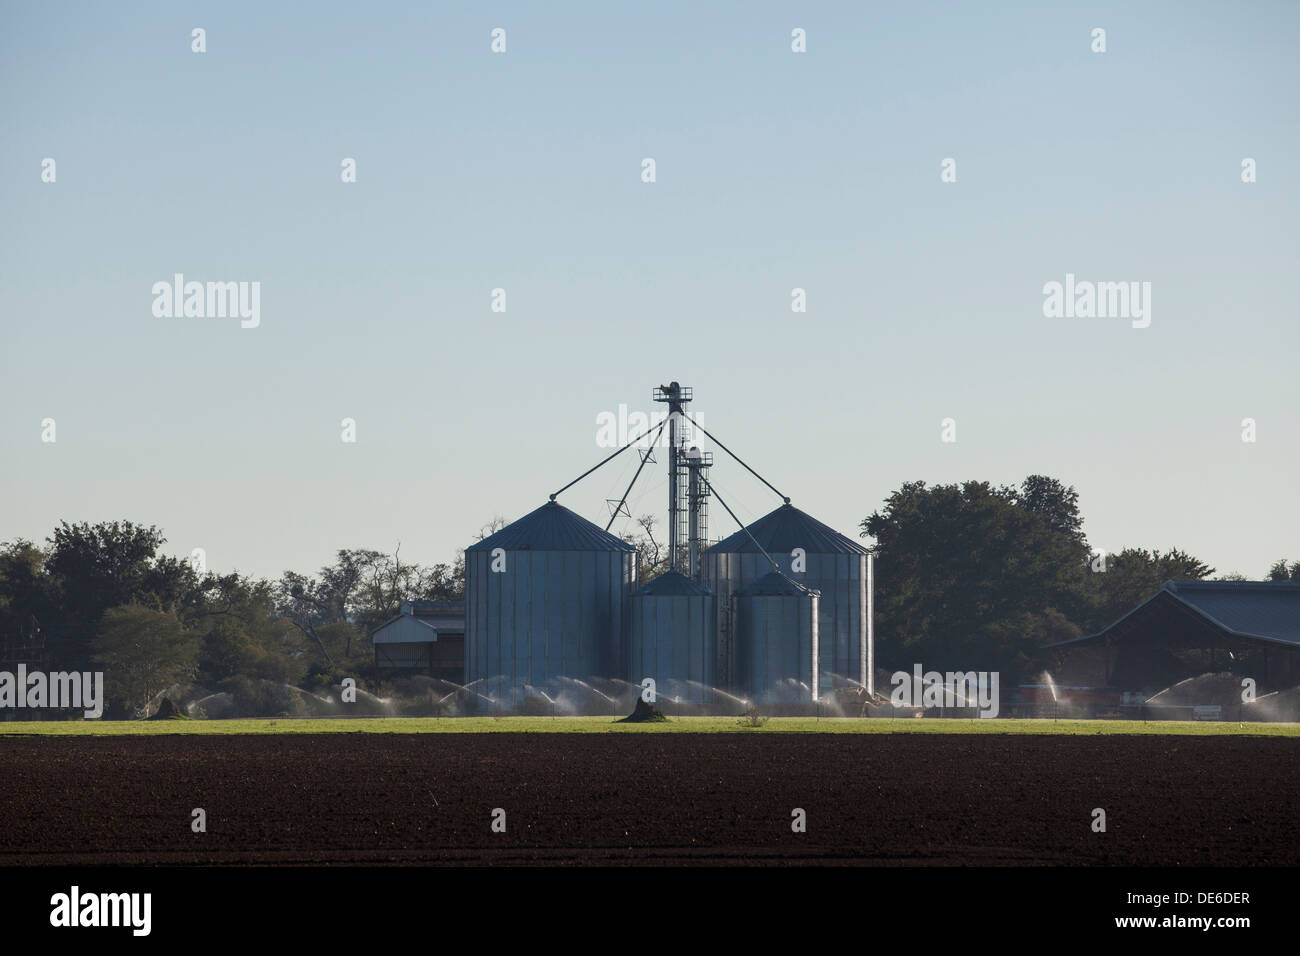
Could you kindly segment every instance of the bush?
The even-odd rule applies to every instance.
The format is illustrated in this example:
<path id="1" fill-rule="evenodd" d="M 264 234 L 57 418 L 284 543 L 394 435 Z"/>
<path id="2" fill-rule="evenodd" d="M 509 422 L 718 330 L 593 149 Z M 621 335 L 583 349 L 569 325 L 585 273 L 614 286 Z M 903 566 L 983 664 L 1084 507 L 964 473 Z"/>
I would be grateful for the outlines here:
<path id="1" fill-rule="evenodd" d="M 198 654 L 198 642 L 194 634 L 186 631 L 176 616 L 136 605 L 112 608 L 105 612 L 100 630 L 93 641 L 95 663 L 105 672 L 105 697 L 125 705 L 133 715 L 142 716 L 151 699 L 163 688 L 192 677 L 195 672 Z"/>
<path id="2" fill-rule="evenodd" d="M 302 686 L 308 689 L 326 688 L 339 684 L 346 675 L 322 661 L 315 661 L 308 666 L 302 681 Z"/>
<path id="3" fill-rule="evenodd" d="M 278 652 L 267 651 L 256 658 L 248 673 L 251 677 L 283 684 L 300 684 L 304 678 L 301 664 Z"/>
<path id="4" fill-rule="evenodd" d="M 764 726 L 770 718 L 766 715 L 762 714 L 757 708 L 750 708 L 738 721 L 739 726 L 744 727 L 756 728 Z"/>
<path id="5" fill-rule="evenodd" d="M 252 671 L 260 652 L 250 637 L 243 630 L 234 619 L 220 618 L 213 622 L 207 633 L 202 637 L 198 661 L 198 679 L 204 683 L 216 683 L 238 674 L 247 674 Z"/>
<path id="6" fill-rule="evenodd" d="M 308 712 L 300 693 L 282 684 L 253 679 L 238 675 L 221 683 L 221 689 L 232 694 L 235 717 L 264 717 L 301 715 Z"/>

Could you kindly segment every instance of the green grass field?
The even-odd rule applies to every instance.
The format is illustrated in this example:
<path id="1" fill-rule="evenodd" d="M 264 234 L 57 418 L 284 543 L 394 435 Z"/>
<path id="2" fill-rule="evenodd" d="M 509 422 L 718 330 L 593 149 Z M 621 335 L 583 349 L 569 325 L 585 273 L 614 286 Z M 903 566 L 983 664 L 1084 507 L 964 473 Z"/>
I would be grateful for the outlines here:
<path id="1" fill-rule="evenodd" d="M 185 734 L 208 735 L 341 733 L 775 733 L 887 734 L 898 733 L 936 734 L 1131 735 L 1256 736 L 1300 738 L 1300 723 L 1179 722 L 1173 721 L 982 719 L 819 719 L 808 717 L 771 718 L 763 727 L 743 726 L 736 717 L 679 717 L 665 723 L 622 724 L 609 717 L 466 717 L 458 718 L 245 719 L 225 720 L 0 722 L 0 736 L 144 736 Z"/>

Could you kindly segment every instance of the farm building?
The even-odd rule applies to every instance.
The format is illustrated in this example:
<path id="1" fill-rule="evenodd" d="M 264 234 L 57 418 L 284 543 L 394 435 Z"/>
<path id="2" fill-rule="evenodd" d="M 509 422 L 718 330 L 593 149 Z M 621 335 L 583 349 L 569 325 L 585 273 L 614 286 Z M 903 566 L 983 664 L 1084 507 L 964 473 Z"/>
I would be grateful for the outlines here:
<path id="1" fill-rule="evenodd" d="M 805 588 L 818 591 L 818 683 L 827 690 L 846 682 L 873 689 L 874 660 L 868 630 L 870 615 L 868 604 L 869 555 L 867 549 L 787 502 L 706 550 L 702 560 L 702 582 L 719 596 L 717 629 L 721 660 L 718 671 L 742 688 L 754 677 L 743 678 L 738 662 L 749 652 L 737 644 L 738 623 L 730 600 L 743 589 L 775 570 Z"/>
<path id="2" fill-rule="evenodd" d="M 1046 646 L 1051 671 L 1059 684 L 1090 688 L 1109 688 L 1119 692 L 1167 688 L 1200 675 L 1221 674 L 1239 679 L 1252 678 L 1260 695 L 1292 688 L 1300 682 L 1300 584 L 1277 582 L 1199 581 L 1168 581 L 1154 595 L 1098 633 Z"/>
<path id="3" fill-rule="evenodd" d="M 377 668 L 392 671 L 413 671 L 459 683 L 464 680 L 465 660 L 465 603 L 461 601 L 439 601 L 413 600 L 403 604 L 398 614 L 374 629 L 371 634 Z"/>
<path id="4" fill-rule="evenodd" d="M 678 571 L 667 571 L 633 593 L 629 600 L 627 678 L 636 685 L 649 676 L 686 700 L 703 700 L 709 687 L 715 685 L 715 648 L 713 634 L 715 619 L 713 593 Z"/>
<path id="5" fill-rule="evenodd" d="M 730 620 L 734 623 L 736 640 L 736 687 L 752 699 L 764 702 L 794 693 L 794 699 L 817 701 L 819 697 L 819 592 L 802 586 L 781 572 L 775 570 L 742 586 L 732 594 Z"/>
<path id="6" fill-rule="evenodd" d="M 636 548 L 552 500 L 465 550 L 468 645 L 465 679 L 499 700 L 523 699 L 525 688 L 541 688 L 560 678 L 581 679 L 618 676 L 627 668 L 624 636 L 628 600 L 637 583 Z"/>
<path id="7" fill-rule="evenodd" d="M 869 694 L 873 684 L 871 602 L 872 558 L 864 547 L 805 514 L 687 413 L 693 390 L 674 382 L 654 388 L 651 400 L 668 406 L 668 414 L 548 497 L 548 503 L 465 549 L 466 601 L 466 687 L 495 706 L 605 707 L 655 685 L 674 704 L 730 706 L 769 699 L 811 704 L 826 693 Z M 637 548 L 609 531 L 621 514 L 630 517 L 628 497 L 661 438 L 666 441 L 668 474 L 667 572 L 640 588 Z M 557 503 L 559 495 L 639 442 L 645 449 L 621 499 L 607 499 L 611 515 L 603 528 Z M 712 483 L 713 455 L 691 442 L 696 429 L 782 500 L 773 512 L 745 526 Z M 741 529 L 709 548 L 709 502 L 716 502 Z"/>

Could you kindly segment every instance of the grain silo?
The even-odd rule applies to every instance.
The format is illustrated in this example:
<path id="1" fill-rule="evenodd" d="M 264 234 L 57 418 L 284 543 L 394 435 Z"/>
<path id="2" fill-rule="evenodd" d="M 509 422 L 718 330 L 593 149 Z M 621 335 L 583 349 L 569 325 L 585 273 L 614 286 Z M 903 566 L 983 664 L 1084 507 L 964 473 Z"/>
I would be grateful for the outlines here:
<path id="1" fill-rule="evenodd" d="M 627 679 L 638 686 L 646 678 L 653 678 L 658 693 L 693 703 L 705 702 L 715 681 L 716 648 L 714 638 L 716 623 L 715 598 L 711 591 L 697 584 L 680 572 L 670 570 L 651 581 L 631 596 L 629 604 L 629 653 Z"/>
<path id="2" fill-rule="evenodd" d="M 701 565 L 701 582 L 716 593 L 718 610 L 719 679 L 739 686 L 734 621 L 730 612 L 732 595 L 773 570 L 764 550 L 792 581 L 819 592 L 819 676 L 825 692 L 842 683 L 875 685 L 871 679 L 874 657 L 868 636 L 868 549 L 787 503 L 706 550 Z"/>
<path id="3" fill-rule="evenodd" d="M 754 701 L 770 703 L 819 700 L 819 596 L 817 591 L 802 586 L 780 572 L 771 571 L 736 591 L 731 599 L 735 629 L 737 687 Z"/>
<path id="4" fill-rule="evenodd" d="M 516 706 L 526 695 L 525 686 L 540 690 L 554 686 L 555 678 L 621 677 L 627 666 L 623 640 L 628 597 L 637 584 L 636 548 L 553 501 L 465 549 L 466 599 L 466 681 L 476 691 L 505 705 Z"/>

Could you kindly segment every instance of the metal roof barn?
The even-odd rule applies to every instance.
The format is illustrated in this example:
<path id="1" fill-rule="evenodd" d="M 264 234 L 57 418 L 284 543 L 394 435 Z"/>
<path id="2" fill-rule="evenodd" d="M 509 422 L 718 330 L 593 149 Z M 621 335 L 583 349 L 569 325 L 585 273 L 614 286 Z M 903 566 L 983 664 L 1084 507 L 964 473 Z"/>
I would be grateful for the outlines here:
<path id="1" fill-rule="evenodd" d="M 1257 679 L 1260 688 L 1275 691 L 1294 686 L 1300 679 L 1300 583 L 1281 582 L 1169 580 L 1152 596 L 1097 633 L 1046 645 L 1044 650 L 1054 651 L 1052 670 L 1072 683 L 1128 689 L 1157 686 L 1221 669 Z"/>
<path id="2" fill-rule="evenodd" d="M 623 637 L 628 598 L 637 581 L 636 548 L 553 501 L 466 549 L 466 682 L 476 691 L 506 706 L 517 706 L 527 696 L 555 688 L 556 678 L 619 677 L 627 668 Z"/>
<path id="3" fill-rule="evenodd" d="M 819 596 L 817 591 L 802 586 L 779 572 L 773 571 L 736 591 L 732 599 L 736 629 L 736 660 L 740 689 L 755 701 L 768 702 L 815 701 L 819 699 L 819 669 L 815 665 L 819 652 Z"/>
<path id="4" fill-rule="evenodd" d="M 868 549 L 787 503 L 709 548 L 703 555 L 701 581 L 717 595 L 719 614 L 718 629 L 719 673 L 724 681 L 735 684 L 740 674 L 735 670 L 738 651 L 733 634 L 735 621 L 730 620 L 731 597 L 745 586 L 772 572 L 772 566 L 761 552 L 765 550 L 792 581 L 819 591 L 819 677 L 827 690 L 843 679 L 869 685 L 875 658 L 868 635 Z M 803 570 L 794 567 L 794 549 L 804 549 Z"/>
<path id="5" fill-rule="evenodd" d="M 654 678 L 657 694 L 693 703 L 705 702 L 715 681 L 715 654 L 714 630 L 716 625 L 715 599 L 713 593 L 678 571 L 668 571 L 632 594 L 629 606 L 629 656 L 628 679 L 638 686 L 644 678 Z"/>

